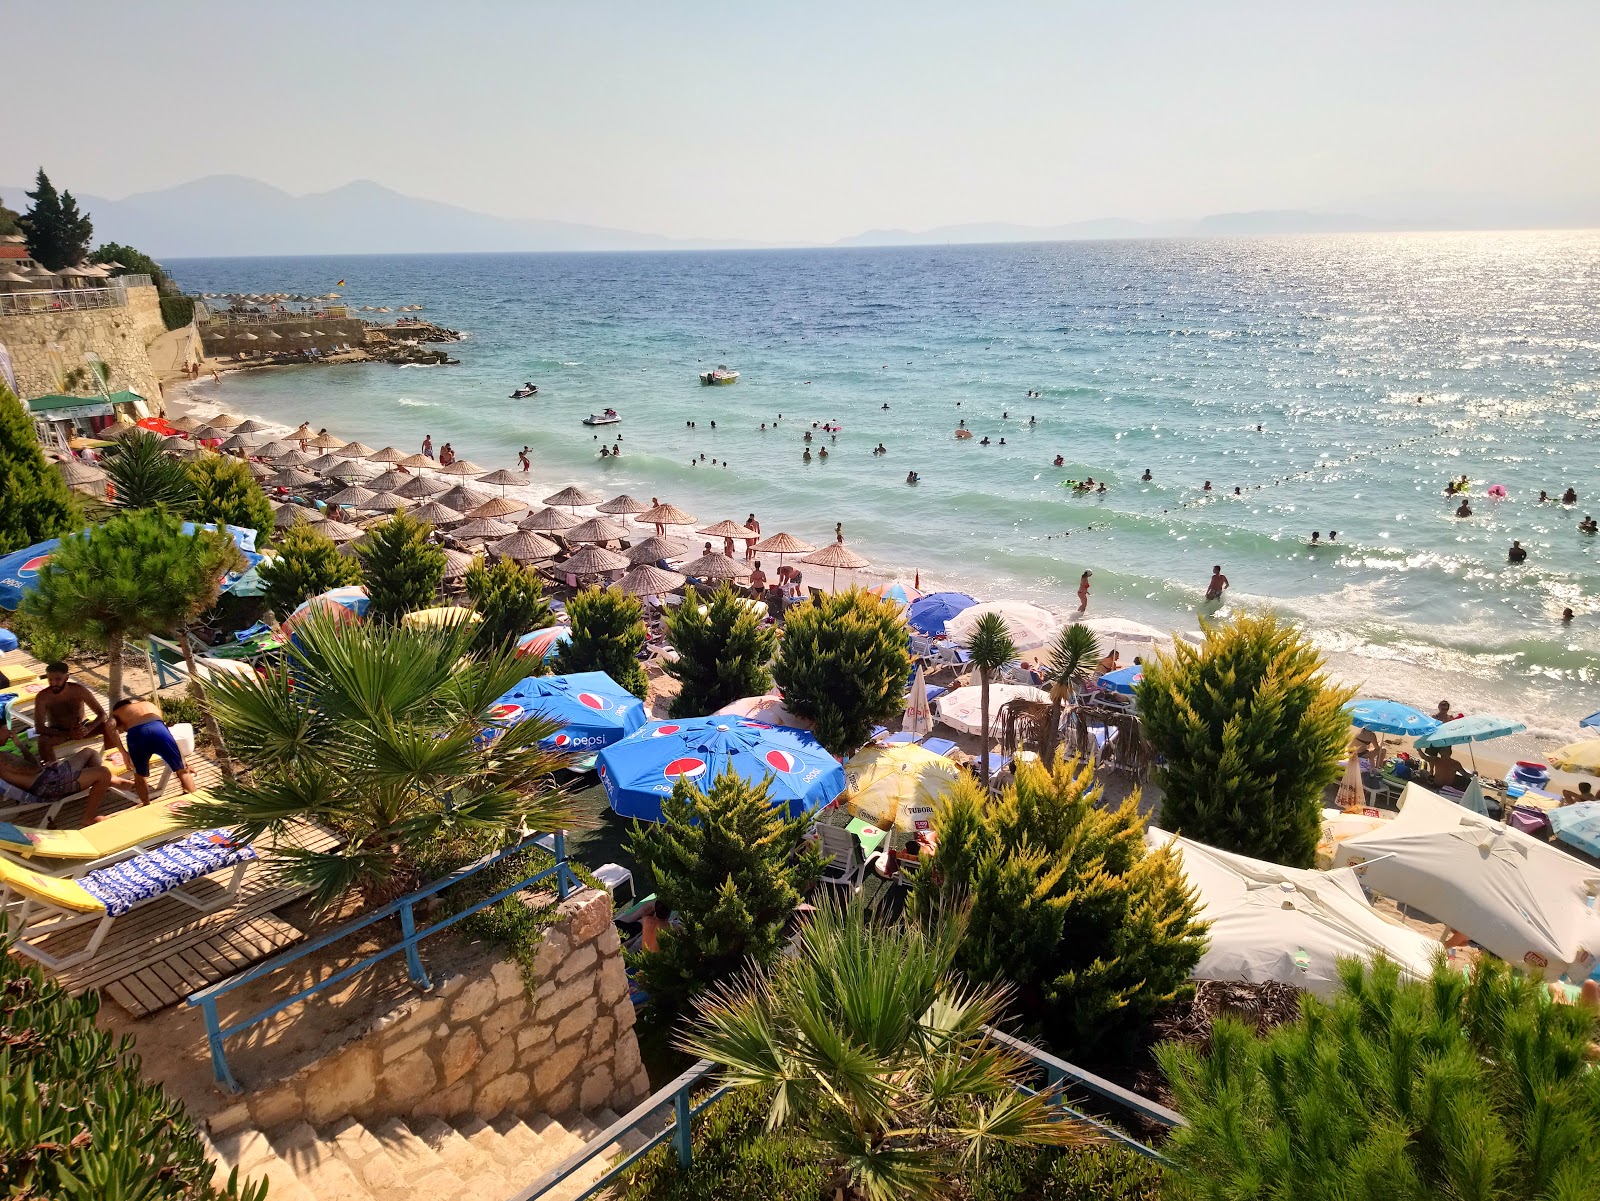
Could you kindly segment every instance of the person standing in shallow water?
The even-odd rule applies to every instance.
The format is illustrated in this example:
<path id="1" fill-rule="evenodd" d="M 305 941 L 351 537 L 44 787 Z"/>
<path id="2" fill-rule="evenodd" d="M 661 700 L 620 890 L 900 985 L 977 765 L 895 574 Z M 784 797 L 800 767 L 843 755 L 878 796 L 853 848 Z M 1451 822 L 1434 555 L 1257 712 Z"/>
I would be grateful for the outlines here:
<path id="1" fill-rule="evenodd" d="M 1091 571 L 1085 570 L 1081 576 L 1077 591 L 1079 602 L 1078 613 L 1084 613 L 1087 609 L 1089 598 Z"/>
<path id="2" fill-rule="evenodd" d="M 1228 579 L 1223 573 L 1220 565 L 1214 565 L 1212 575 L 1208 583 L 1205 599 L 1209 602 L 1220 599 L 1227 588 L 1231 587 Z"/>

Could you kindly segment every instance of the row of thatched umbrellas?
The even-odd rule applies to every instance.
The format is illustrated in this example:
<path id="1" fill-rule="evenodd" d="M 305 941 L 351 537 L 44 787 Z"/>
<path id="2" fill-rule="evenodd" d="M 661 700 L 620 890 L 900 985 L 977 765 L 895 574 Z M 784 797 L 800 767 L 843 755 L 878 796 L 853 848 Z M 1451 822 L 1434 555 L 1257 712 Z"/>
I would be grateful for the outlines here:
<path id="1" fill-rule="evenodd" d="M 205 453 L 199 442 L 217 440 L 220 449 L 249 455 L 251 469 L 266 486 L 293 489 L 329 480 L 346 486 L 324 498 L 327 503 L 376 514 L 404 509 L 412 516 L 444 530 L 460 542 L 483 542 L 494 554 L 526 563 L 553 560 L 561 549 L 549 534 L 581 547 L 558 566 L 575 577 L 625 571 L 620 587 L 639 596 L 674 591 L 692 577 L 702 580 L 735 580 L 749 576 L 748 566 L 715 550 L 682 565 L 682 572 L 663 569 L 657 564 L 689 554 L 689 542 L 666 535 L 666 527 L 693 527 L 698 518 L 677 506 L 654 499 L 648 504 L 624 494 L 606 501 L 601 494 L 572 485 L 544 498 L 539 510 L 505 496 L 506 487 L 527 483 L 526 476 L 504 469 L 488 472 L 466 459 L 442 467 L 435 459 L 386 446 L 379 450 L 312 429 L 307 422 L 286 436 L 257 446 L 258 436 L 272 432 L 270 426 L 221 414 L 205 420 L 184 416 L 170 424 L 190 436 L 166 438 L 163 449 L 186 455 Z M 868 561 L 838 541 L 818 549 L 785 531 L 755 542 L 755 551 L 778 556 L 805 555 L 798 561 L 838 571 L 868 567 Z M 284 530 L 299 522 L 314 523 L 335 542 L 352 544 L 365 533 L 359 526 L 330 519 L 313 507 L 285 503 L 278 508 L 274 527 Z M 760 533 L 728 519 L 694 531 L 703 536 L 748 541 Z M 629 540 L 636 531 L 617 519 L 631 516 L 657 532 L 619 554 L 602 544 Z M 92 473 L 93 479 L 68 479 L 69 486 L 105 479 L 103 472 L 85 463 L 62 463 L 63 475 Z M 472 557 L 450 550 L 446 576 L 463 575 Z M 475 483 L 501 487 L 499 498 L 466 486 L 469 475 Z M 139 428 L 121 421 L 101 433 L 113 437 Z M 593 505 L 599 516 L 581 520 L 575 510 Z M 433 476 L 410 473 L 425 470 L 464 481 L 451 484 Z"/>

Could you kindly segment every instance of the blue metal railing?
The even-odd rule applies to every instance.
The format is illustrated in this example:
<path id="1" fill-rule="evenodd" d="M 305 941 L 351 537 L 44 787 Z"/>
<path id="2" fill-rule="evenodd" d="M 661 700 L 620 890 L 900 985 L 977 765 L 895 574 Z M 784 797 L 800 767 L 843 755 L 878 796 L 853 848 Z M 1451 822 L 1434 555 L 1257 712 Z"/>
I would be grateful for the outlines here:
<path id="1" fill-rule="evenodd" d="M 512 1197 L 508 1201 L 536 1201 L 623 1138 L 670 1105 L 673 1119 L 665 1128 L 647 1136 L 640 1146 L 623 1156 L 601 1176 L 571 1200 L 580 1201 L 596 1196 L 655 1147 L 671 1140 L 681 1168 L 688 1168 L 692 1161 L 692 1119 L 731 1091 L 731 1086 L 720 1086 L 695 1105 L 692 1094 L 714 1074 L 717 1065 L 708 1060 L 701 1060 L 594 1137 L 581 1148 Z M 1044 1070 L 1046 1090 L 1022 1089 L 1030 1094 L 1079 1086 L 1167 1128 L 1187 1125 L 1179 1113 L 989 1026 L 985 1030 L 994 1041 Z M 1165 1165 L 1171 1162 L 1161 1152 L 1103 1121 L 1062 1103 L 1063 1111 L 1133 1152 Z"/>
<path id="2" fill-rule="evenodd" d="M 187 1005 L 202 1009 L 215 1079 L 230 1094 L 242 1091 L 226 1061 L 225 1040 L 328 988 L 333 987 L 398 952 L 405 952 L 410 980 L 424 992 L 433 986 L 423 967 L 418 948 L 419 942 L 518 892 L 554 877 L 558 899 L 565 900 L 579 882 L 569 867 L 564 830 L 540 838 L 532 836 L 455 871 L 418 890 L 390 902 L 322 936 L 189 996 Z M 341 970 L 254 1014 L 222 1026 L 217 1007 L 219 998 L 345 938 L 398 914 L 402 932 L 402 940 Z M 415 905 L 483 871 L 510 856 L 529 849 L 553 850 L 555 863 L 421 930 L 416 928 Z"/>

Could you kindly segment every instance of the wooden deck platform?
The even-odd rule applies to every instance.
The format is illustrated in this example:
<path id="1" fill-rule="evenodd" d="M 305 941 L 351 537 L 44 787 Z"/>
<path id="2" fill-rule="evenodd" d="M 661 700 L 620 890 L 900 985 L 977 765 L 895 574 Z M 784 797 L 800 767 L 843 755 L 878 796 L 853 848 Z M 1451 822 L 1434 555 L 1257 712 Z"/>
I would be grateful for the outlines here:
<path id="1" fill-rule="evenodd" d="M 183 1001 L 192 993 L 294 944 L 305 936 L 302 931 L 273 913 L 306 895 L 306 890 L 284 885 L 263 862 L 248 865 L 233 906 L 206 915 L 179 901 L 160 899 L 134 910 L 115 921 L 94 958 L 55 975 L 74 995 L 96 988 L 133 1017 L 143 1017 Z M 66 955 L 86 944 L 95 927 L 90 923 L 64 932 L 40 943 L 55 955 Z M 288 837 L 295 845 L 321 850 L 337 845 L 335 836 L 306 822 L 294 828 Z M 188 762 L 200 789 L 211 788 L 223 778 L 216 761 L 199 752 Z M 119 774 L 101 807 L 104 815 L 132 806 L 131 779 Z M 158 760 L 152 767 L 152 799 L 173 799 L 183 794 L 176 778 L 166 779 Z M 220 894 L 227 871 L 188 886 L 188 891 L 200 898 Z M 54 824 L 59 829 L 81 825 L 82 801 L 64 807 Z M 37 668 L 37 661 L 19 651 L 0 656 L 0 672 L 9 662 Z M 160 781 L 164 785 L 158 794 L 153 786 Z"/>

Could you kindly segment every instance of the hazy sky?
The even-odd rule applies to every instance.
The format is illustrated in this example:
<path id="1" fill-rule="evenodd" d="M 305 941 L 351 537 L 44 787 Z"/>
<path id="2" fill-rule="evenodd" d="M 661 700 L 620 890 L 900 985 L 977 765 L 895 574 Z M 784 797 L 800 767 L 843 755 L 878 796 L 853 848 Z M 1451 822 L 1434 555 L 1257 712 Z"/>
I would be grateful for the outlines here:
<path id="1" fill-rule="evenodd" d="M 347 2 L 0 1 L 6 99 L 0 121 L 0 184 L 25 183 L 42 162 L 60 187 L 114 198 L 215 173 L 247 174 L 299 194 L 369 178 L 404 192 L 507 216 L 555 218 L 679 236 L 824 241 L 872 227 L 919 228 L 974 220 L 1050 224 L 1103 216 L 1153 219 L 1262 208 L 1331 207 L 1407 192 L 1492 192 L 1539 198 L 1599 194 L 1600 0 L 1363 0 L 983 2 L 626 3 Z"/>

